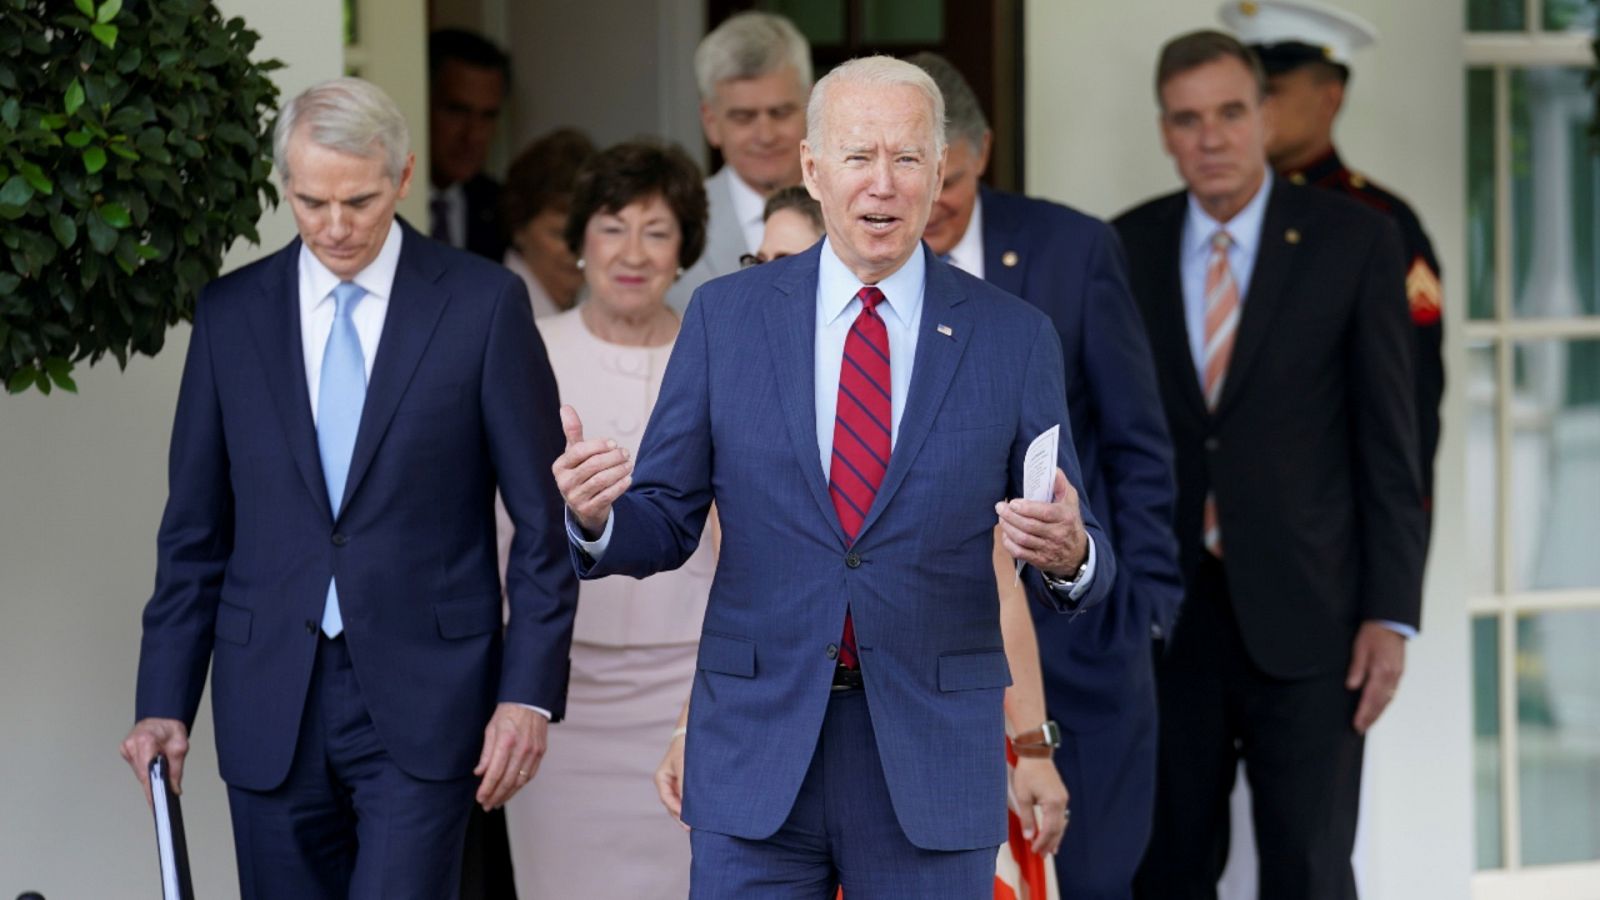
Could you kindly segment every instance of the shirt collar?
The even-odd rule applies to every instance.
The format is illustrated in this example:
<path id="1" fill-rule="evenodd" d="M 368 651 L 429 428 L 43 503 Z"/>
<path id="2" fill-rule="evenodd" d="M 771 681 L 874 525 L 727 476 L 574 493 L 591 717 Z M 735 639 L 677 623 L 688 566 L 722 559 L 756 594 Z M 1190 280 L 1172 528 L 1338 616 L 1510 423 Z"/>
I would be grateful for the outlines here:
<path id="1" fill-rule="evenodd" d="M 973 210 L 964 234 L 948 254 L 950 262 L 970 274 L 975 274 L 980 271 L 979 266 L 983 260 L 984 249 L 982 234 L 983 227 L 981 193 L 975 200 Z"/>
<path id="2" fill-rule="evenodd" d="M 875 285 L 883 292 L 885 299 L 877 308 L 886 309 L 904 326 L 915 321 L 923 300 L 926 269 L 924 246 L 919 244 L 910 258 L 895 271 Z M 843 314 L 864 284 L 839 258 L 831 245 L 831 238 L 825 238 L 820 253 L 818 279 L 818 300 L 824 324 L 832 323 Z"/>
<path id="3" fill-rule="evenodd" d="M 367 295 L 387 300 L 391 295 L 396 274 L 403 233 L 397 221 L 391 221 L 389 232 L 376 258 L 351 280 L 366 291 Z M 300 258 L 301 271 L 308 277 L 302 282 L 310 286 L 310 295 L 302 298 L 303 307 L 308 310 L 330 300 L 332 291 L 343 280 L 330 270 L 302 243 Z"/>
<path id="4" fill-rule="evenodd" d="M 765 206 L 765 198 L 741 178 L 730 166 L 729 176 L 730 193 L 737 219 L 741 225 L 759 223 L 763 220 L 763 214 Z"/>
<path id="5" fill-rule="evenodd" d="M 1243 209 L 1225 225 L 1217 221 L 1204 211 L 1192 193 L 1187 197 L 1187 215 L 1184 239 L 1185 255 L 1209 254 L 1212 237 L 1218 230 L 1226 230 L 1236 248 L 1248 254 L 1253 253 L 1258 243 L 1264 218 L 1266 202 L 1274 184 L 1274 177 L 1269 168 L 1259 188 Z"/>

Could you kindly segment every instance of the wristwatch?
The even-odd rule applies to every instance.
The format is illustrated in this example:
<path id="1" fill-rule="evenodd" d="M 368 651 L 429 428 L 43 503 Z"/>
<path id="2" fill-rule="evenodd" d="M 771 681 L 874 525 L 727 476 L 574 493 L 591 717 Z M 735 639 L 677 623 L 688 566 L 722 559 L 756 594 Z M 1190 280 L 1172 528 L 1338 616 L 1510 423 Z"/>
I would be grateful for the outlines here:
<path id="1" fill-rule="evenodd" d="M 1036 729 L 1016 736 L 1012 740 L 1012 749 L 1019 757 L 1030 758 L 1050 758 L 1054 750 L 1061 745 L 1061 731 L 1057 723 L 1052 720 L 1047 720 Z"/>
<path id="2" fill-rule="evenodd" d="M 1055 577 L 1041 568 L 1040 573 L 1048 587 L 1052 590 L 1058 592 L 1070 592 L 1084 576 L 1088 566 L 1088 557 L 1086 553 L 1084 560 L 1070 578 L 1064 579 Z"/>

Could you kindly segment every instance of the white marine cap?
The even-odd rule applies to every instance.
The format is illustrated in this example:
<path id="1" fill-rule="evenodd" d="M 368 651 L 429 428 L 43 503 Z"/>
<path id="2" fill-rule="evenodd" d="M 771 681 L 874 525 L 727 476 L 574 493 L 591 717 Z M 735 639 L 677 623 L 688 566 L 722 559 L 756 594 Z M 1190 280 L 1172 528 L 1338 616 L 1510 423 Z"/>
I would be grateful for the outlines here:
<path id="1" fill-rule="evenodd" d="M 1314 0 L 1228 0 L 1219 9 L 1219 18 L 1245 44 L 1258 47 L 1289 43 L 1303 44 L 1319 49 L 1326 61 L 1349 66 L 1352 51 L 1375 42 L 1377 38 L 1376 28 L 1363 18 Z"/>

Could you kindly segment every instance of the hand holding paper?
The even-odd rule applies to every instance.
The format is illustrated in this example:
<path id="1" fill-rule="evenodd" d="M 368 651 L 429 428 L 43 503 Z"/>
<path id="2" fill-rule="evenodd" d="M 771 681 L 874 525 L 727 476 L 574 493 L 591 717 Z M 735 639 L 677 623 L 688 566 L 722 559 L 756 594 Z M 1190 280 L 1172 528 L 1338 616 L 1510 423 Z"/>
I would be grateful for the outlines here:
<path id="1" fill-rule="evenodd" d="M 1077 494 L 1062 471 L 1055 464 L 1059 447 L 1059 424 L 1041 434 L 1029 447 L 1024 464 L 1024 497 L 1000 503 L 996 505 L 1004 548 L 1021 564 L 1030 564 L 1056 577 L 1069 579 L 1085 561 L 1087 553 L 1087 536 L 1081 517 Z"/>

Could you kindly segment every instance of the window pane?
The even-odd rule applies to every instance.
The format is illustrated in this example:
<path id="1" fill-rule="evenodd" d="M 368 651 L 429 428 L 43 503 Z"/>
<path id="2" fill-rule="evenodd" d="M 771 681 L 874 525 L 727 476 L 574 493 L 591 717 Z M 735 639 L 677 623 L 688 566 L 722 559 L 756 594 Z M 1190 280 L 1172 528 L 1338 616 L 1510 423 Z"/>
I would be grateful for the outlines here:
<path id="1" fill-rule="evenodd" d="M 760 9 L 780 14 L 790 19 L 813 46 L 838 46 L 845 42 L 846 0 L 766 0 L 755 5 Z"/>
<path id="2" fill-rule="evenodd" d="M 1472 623 L 1475 797 L 1477 869 L 1493 869 L 1502 867 L 1502 816 L 1499 691 L 1500 666 L 1499 661 L 1499 619 L 1491 616 L 1475 617 Z"/>
<path id="3" fill-rule="evenodd" d="M 1474 586 L 1474 593 L 1484 595 L 1499 592 L 1500 553 L 1497 532 L 1499 517 L 1498 464 L 1497 355 L 1493 344 L 1478 342 L 1468 346 L 1466 371 L 1462 380 L 1468 401 L 1466 455 L 1467 484 L 1473 486 L 1466 494 L 1468 541 L 1468 583 Z"/>
<path id="4" fill-rule="evenodd" d="M 1595 28 L 1597 9 L 1590 0 L 1544 0 L 1544 29 L 1552 31 L 1590 31 Z"/>
<path id="5" fill-rule="evenodd" d="M 1551 340 L 1518 342 L 1513 359 L 1511 498 L 1508 526 L 1514 556 L 1513 585 L 1517 590 L 1600 587 L 1600 557 L 1594 537 L 1600 533 L 1600 340 Z"/>
<path id="6" fill-rule="evenodd" d="M 1600 793 L 1600 655 L 1593 651 L 1600 643 L 1600 609 L 1538 613 L 1519 619 L 1517 637 L 1518 723 L 1521 831 L 1523 863 L 1533 865 L 1579 862 L 1600 859 L 1600 806 L 1592 802 Z"/>
<path id="7" fill-rule="evenodd" d="M 1467 195 L 1468 209 L 1467 230 L 1469 317 L 1477 319 L 1493 318 L 1495 314 L 1495 187 L 1494 86 L 1493 69 L 1470 69 L 1467 74 Z"/>
<path id="8" fill-rule="evenodd" d="M 1547 67 L 1516 70 L 1511 75 L 1512 202 L 1514 221 L 1513 306 L 1517 317 L 1542 318 L 1600 314 L 1600 287 L 1596 281 L 1595 255 L 1600 249 L 1600 229 L 1596 228 L 1596 194 L 1600 189 L 1600 158 L 1591 153 L 1587 130 L 1593 110 L 1593 98 L 1585 83 L 1585 71 L 1577 68 Z"/>
<path id="9" fill-rule="evenodd" d="M 1512 31 L 1523 30 L 1526 26 L 1524 0 L 1467 0 L 1467 27 L 1469 31 Z"/>
<path id="10" fill-rule="evenodd" d="M 940 0 L 863 0 L 862 7 L 863 42 L 867 44 L 938 44 L 943 42 L 944 3 Z"/>

